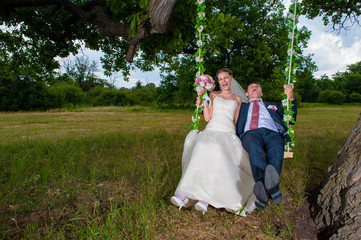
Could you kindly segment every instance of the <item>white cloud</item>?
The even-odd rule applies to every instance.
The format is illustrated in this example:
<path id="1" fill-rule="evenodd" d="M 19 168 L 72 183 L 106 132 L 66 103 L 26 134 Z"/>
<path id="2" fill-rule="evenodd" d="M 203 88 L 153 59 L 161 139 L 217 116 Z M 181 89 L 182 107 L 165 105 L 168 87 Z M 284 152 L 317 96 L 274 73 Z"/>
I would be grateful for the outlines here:
<path id="1" fill-rule="evenodd" d="M 321 18 L 317 18 L 313 20 L 306 19 L 303 15 L 300 18 L 300 24 L 305 26 L 312 31 L 312 34 L 307 47 L 304 51 L 304 55 L 313 54 L 313 58 L 319 70 L 314 74 L 317 78 L 325 74 L 330 77 L 338 71 L 343 72 L 347 70 L 347 65 L 353 64 L 357 62 L 361 61 L 361 37 L 361 28 L 349 30 L 347 32 L 343 31 L 340 33 L 333 32 L 328 26 L 324 26 Z"/>

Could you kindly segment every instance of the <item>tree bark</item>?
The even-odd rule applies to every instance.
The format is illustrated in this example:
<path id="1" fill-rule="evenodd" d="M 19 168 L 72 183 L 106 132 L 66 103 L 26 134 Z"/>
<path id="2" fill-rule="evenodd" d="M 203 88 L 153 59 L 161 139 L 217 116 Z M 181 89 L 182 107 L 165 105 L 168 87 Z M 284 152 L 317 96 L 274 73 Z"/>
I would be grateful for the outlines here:
<path id="1" fill-rule="evenodd" d="M 137 32 L 134 36 L 130 36 L 130 26 L 129 24 L 113 21 L 111 17 L 111 12 L 106 5 L 106 0 L 92 0 L 81 6 L 73 4 L 72 1 L 66 0 L 0 0 L 0 8 L 2 13 L 9 14 L 19 7 L 39 7 L 51 5 L 61 6 L 79 19 L 82 23 L 90 25 L 93 24 L 97 26 L 100 34 L 104 37 L 122 37 L 128 40 L 130 45 L 126 56 L 127 62 L 132 62 L 135 55 L 138 44 L 145 38 L 154 33 L 169 33 L 172 29 L 171 16 L 178 0 L 150 0 L 149 3 L 148 19 L 143 21 L 137 28 Z"/>
<path id="2" fill-rule="evenodd" d="M 357 240 L 361 239 L 361 115 L 338 153 L 335 164 L 329 170 L 329 178 L 318 196 L 316 204 L 312 209 L 316 226 L 319 231 L 319 239 L 342 239 Z"/>
<path id="3" fill-rule="evenodd" d="M 127 61 L 130 62 L 133 60 L 136 50 L 137 46 L 141 40 L 154 33 L 166 33 L 170 32 L 172 28 L 171 19 L 171 15 L 175 7 L 177 0 L 150 0 L 148 7 L 149 7 L 149 14 L 148 12 L 149 20 L 145 21 L 139 26 L 139 30 L 135 37 L 129 39 L 130 46 L 127 53 L 126 58 Z"/>

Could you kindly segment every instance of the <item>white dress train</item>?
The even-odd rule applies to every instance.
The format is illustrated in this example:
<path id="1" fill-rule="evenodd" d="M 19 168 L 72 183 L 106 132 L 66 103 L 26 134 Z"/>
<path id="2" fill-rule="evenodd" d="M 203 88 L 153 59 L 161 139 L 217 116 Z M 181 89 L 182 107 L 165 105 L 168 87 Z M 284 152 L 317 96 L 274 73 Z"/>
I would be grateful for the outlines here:
<path id="1" fill-rule="evenodd" d="M 238 103 L 234 100 L 227 100 L 220 97 L 216 96 L 213 102 L 213 111 L 212 118 L 207 125 L 204 131 L 198 133 L 192 130 L 186 137 L 182 159 L 182 177 L 174 194 L 183 194 L 191 200 L 202 200 L 207 202 L 212 206 L 216 208 L 224 208 L 229 211 L 240 214 L 244 216 L 246 212 L 251 213 L 255 208 L 255 197 L 253 193 L 254 182 L 251 171 L 248 154 L 243 148 L 240 139 L 236 136 L 233 118 Z"/>

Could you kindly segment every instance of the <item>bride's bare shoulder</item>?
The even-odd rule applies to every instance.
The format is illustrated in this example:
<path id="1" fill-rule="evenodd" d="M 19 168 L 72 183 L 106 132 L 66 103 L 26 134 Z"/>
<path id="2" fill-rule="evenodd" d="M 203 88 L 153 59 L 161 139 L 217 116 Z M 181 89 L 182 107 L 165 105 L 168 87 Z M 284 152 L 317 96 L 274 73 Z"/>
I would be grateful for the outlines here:
<path id="1" fill-rule="evenodd" d="M 213 91 L 210 93 L 210 97 L 213 101 L 214 98 L 220 94 L 220 91 Z"/>
<path id="2" fill-rule="evenodd" d="M 242 98 L 240 96 L 236 95 L 235 94 L 235 99 L 240 105 L 242 102 Z"/>

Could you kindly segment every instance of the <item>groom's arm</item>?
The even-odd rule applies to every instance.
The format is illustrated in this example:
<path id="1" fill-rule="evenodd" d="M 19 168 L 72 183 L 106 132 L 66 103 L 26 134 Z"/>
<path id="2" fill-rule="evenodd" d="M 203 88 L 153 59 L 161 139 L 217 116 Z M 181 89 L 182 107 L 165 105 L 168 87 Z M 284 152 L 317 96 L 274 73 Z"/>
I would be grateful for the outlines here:
<path id="1" fill-rule="evenodd" d="M 294 95 L 293 87 L 290 85 L 286 85 L 285 88 L 284 92 L 293 105 L 292 108 L 293 113 L 293 117 L 294 121 L 296 121 L 297 113 L 297 106 L 296 101 Z M 291 123 L 289 124 L 293 124 L 295 123 Z"/>

